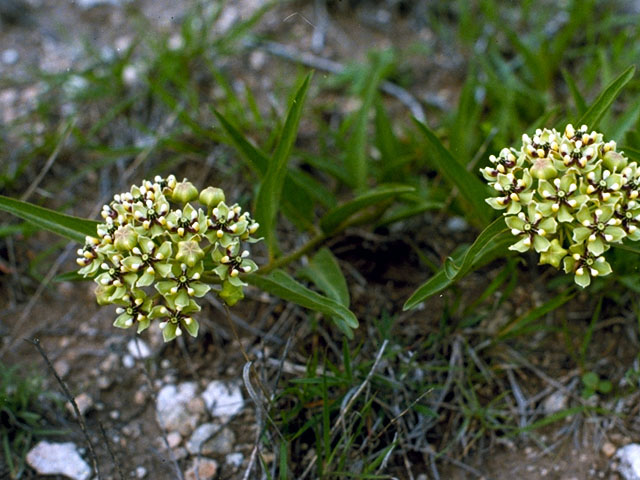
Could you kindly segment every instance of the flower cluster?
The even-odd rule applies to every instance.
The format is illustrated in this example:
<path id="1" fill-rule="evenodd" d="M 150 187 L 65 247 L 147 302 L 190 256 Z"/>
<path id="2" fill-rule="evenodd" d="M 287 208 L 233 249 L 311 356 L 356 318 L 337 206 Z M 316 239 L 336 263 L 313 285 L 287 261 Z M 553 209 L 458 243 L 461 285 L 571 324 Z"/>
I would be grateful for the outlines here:
<path id="1" fill-rule="evenodd" d="M 198 336 L 198 321 L 191 316 L 201 309 L 197 301 L 211 290 L 210 282 L 222 285 L 217 293 L 227 304 L 232 305 L 243 297 L 241 274 L 256 271 L 257 265 L 250 259 L 246 244 L 259 241 L 251 236 L 259 227 L 239 205 L 226 206 L 224 193 L 220 188 L 208 187 L 199 192 L 187 179 L 179 183 L 173 175 L 166 178 L 155 177 L 154 181 L 143 181 L 141 186 L 132 186 L 130 191 L 114 196 L 110 203 L 103 206 L 101 214 L 105 222 L 98 225 L 96 237 L 87 237 L 84 247 L 78 250 L 79 273 L 86 277 L 92 277 L 98 285 L 95 292 L 98 304 L 118 304 L 115 327 L 128 328 L 135 324 L 138 332 L 145 330 L 153 320 L 157 320 L 165 341 L 170 341 L 186 330 L 192 336 Z"/>
<path id="2" fill-rule="evenodd" d="M 625 238 L 635 241 L 640 239 L 640 204 L 637 199 L 640 187 L 640 166 L 617 151 L 615 141 L 604 142 L 602 133 L 591 131 L 584 124 L 577 130 L 569 123 L 563 133 L 547 129 L 537 129 L 533 138 L 524 133 L 520 150 L 505 148 L 500 151 L 499 156 L 490 155 L 490 165 L 480 170 L 484 177 L 499 195 L 486 200 L 495 209 L 504 210 L 505 220 L 512 233 L 519 240 L 509 249 L 522 252 L 533 249 L 540 254 L 540 263 L 564 268 L 565 273 L 573 273 L 575 282 L 582 287 L 589 286 L 592 277 L 608 275 L 612 269 L 603 255 L 612 244 L 619 243 Z"/>

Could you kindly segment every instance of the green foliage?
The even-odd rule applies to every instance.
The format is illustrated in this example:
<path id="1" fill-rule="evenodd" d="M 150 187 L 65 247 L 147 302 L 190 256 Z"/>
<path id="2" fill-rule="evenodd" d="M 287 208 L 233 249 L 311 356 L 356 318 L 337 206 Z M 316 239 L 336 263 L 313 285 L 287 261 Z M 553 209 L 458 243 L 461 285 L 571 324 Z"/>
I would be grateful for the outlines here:
<path id="1" fill-rule="evenodd" d="M 18 479 L 22 477 L 26 469 L 25 459 L 27 452 L 38 439 L 48 435 L 61 434 L 61 431 L 50 428 L 44 416 L 43 403 L 53 397 L 42 390 L 42 378 L 18 365 L 8 367 L 0 362 L 0 443 L 5 463 L 9 470 L 9 478 Z"/>

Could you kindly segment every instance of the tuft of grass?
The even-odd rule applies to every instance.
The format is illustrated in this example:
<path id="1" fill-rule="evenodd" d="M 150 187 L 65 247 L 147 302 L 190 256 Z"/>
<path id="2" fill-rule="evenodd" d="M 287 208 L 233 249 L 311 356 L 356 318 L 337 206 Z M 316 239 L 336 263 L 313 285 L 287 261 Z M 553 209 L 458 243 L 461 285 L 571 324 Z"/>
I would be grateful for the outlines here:
<path id="1" fill-rule="evenodd" d="M 52 428 L 46 419 L 43 404 L 47 400 L 54 400 L 60 403 L 55 396 L 43 391 L 42 378 L 33 372 L 18 365 L 8 367 L 0 362 L 0 443 L 3 454 L 5 466 L 8 472 L 9 478 L 18 479 L 22 477 L 26 469 L 25 458 L 32 445 L 40 438 L 62 433 L 62 431 Z"/>

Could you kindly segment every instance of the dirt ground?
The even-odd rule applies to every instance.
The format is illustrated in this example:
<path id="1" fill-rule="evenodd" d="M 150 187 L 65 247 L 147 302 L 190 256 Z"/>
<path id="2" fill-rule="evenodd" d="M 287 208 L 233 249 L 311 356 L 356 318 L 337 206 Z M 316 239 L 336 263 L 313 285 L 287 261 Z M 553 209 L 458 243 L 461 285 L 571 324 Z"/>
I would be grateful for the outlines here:
<path id="1" fill-rule="evenodd" d="M 176 478 L 171 456 L 162 443 L 162 433 L 155 419 L 155 397 L 162 386 L 194 380 L 202 390 L 212 379 L 234 381 L 241 377 L 247 351 L 270 380 L 276 368 L 264 359 L 279 359 L 290 332 L 293 346 L 289 358 L 291 375 L 306 365 L 306 356 L 317 342 L 331 346 L 331 339 L 299 325 L 304 314 L 253 289 L 247 292 L 248 301 L 234 310 L 231 320 L 214 301 L 202 315 L 204 335 L 196 342 L 163 343 L 157 331 L 143 334 L 157 361 L 124 361 L 132 334 L 112 328 L 113 311 L 96 307 L 91 285 L 62 282 L 44 288 L 25 271 L 29 262 L 10 258 L 32 258 L 57 239 L 43 232 L 24 242 L 17 240 L 0 252 L 0 359 L 7 364 L 19 362 L 39 364 L 50 388 L 58 388 L 37 351 L 26 339 L 38 339 L 48 357 L 75 395 L 88 394 L 94 402 L 86 415 L 88 429 L 98 454 L 104 478 L 118 478 L 117 464 L 126 478 L 134 478 L 140 466 L 151 479 Z M 28 0 L 29 8 L 16 23 L 0 23 L 0 52 L 16 51 L 17 60 L 0 62 L 0 121 L 8 122 L 31 103 L 39 85 L 34 76 L 36 68 L 56 73 L 82 65 L 86 41 L 96 48 L 121 48 L 135 36 L 135 27 L 129 20 L 129 8 L 140 10 L 160 32 L 178 31 L 188 3 L 165 0 L 144 0 L 133 2 L 106 2 L 88 9 L 76 1 Z M 481 441 L 466 453 L 438 456 L 414 453 L 406 460 L 411 466 L 394 465 L 389 472 L 397 478 L 408 478 L 407 469 L 418 479 L 452 479 L 481 478 L 499 480 L 616 478 L 609 448 L 640 440 L 640 425 L 623 425 L 600 415 L 589 418 L 576 415 L 536 431 L 535 437 Z M 414 67 L 424 61 L 419 78 L 413 78 L 412 94 L 434 108 L 448 108 L 457 101 L 457 94 L 464 79 L 464 55 L 434 36 L 428 25 L 419 25 L 393 2 L 329 2 L 329 25 L 325 42 L 314 54 L 340 62 L 363 60 L 370 48 L 392 46 L 402 49 L 421 39 L 435 52 L 427 59 L 416 56 Z M 473 238 L 471 229 L 434 231 L 430 225 L 412 225 L 409 233 L 383 236 L 356 230 L 334 240 L 332 246 L 351 284 L 354 309 L 359 318 L 370 318 L 385 311 L 399 313 L 403 301 L 425 277 L 413 255 L 393 253 L 411 251 L 403 234 L 442 259 L 455 244 Z M 316 13 L 312 2 L 295 2 L 276 7 L 265 16 L 259 28 L 300 51 L 312 51 Z M 225 455 L 211 455 L 219 464 L 218 479 L 242 478 L 256 439 L 256 410 L 246 396 L 245 408 L 225 424 L 233 433 L 232 453 L 242 453 L 242 464 L 230 465 Z M 567 357 L 564 344 L 547 337 L 522 347 L 535 366 L 561 385 L 569 385 L 578 374 L 562 365 Z M 234 66 L 247 84 L 264 94 L 273 85 L 287 62 L 263 51 L 246 53 Z M 636 351 L 633 342 L 618 341 L 628 335 L 626 322 L 614 319 L 599 330 L 593 353 L 614 356 L 621 366 L 632 362 Z M 419 310 L 402 316 L 396 331 L 408 349 L 438 325 L 428 310 Z M 75 246 L 60 244 L 60 252 L 44 275 L 50 277 L 73 268 Z M 71 414 L 51 413 L 53 423 L 70 429 L 69 439 L 83 446 L 83 437 Z M 549 387 L 545 379 L 524 369 L 516 373 L 532 395 Z M 257 8 L 260 0 L 228 2 L 229 17 Z M 589 312 L 580 309 L 589 299 L 577 296 L 570 304 L 577 322 L 588 322 Z M 463 287 L 485 282 L 497 273 L 488 267 L 467 279 Z M 544 301 L 522 287 L 527 307 Z M 391 108 L 395 115 L 407 115 L 406 106 L 392 100 Z M 78 214 L 87 214 L 100 205 L 90 203 L 76 207 Z M 371 328 L 365 325 L 357 335 L 370 336 Z M 517 312 L 518 305 L 505 306 L 505 314 Z M 182 459 L 178 462 L 185 471 L 190 460 Z M 430 465 L 437 460 L 438 475 Z M 99 431 L 103 425 L 108 442 Z M 202 413 L 200 421 L 210 420 Z"/>

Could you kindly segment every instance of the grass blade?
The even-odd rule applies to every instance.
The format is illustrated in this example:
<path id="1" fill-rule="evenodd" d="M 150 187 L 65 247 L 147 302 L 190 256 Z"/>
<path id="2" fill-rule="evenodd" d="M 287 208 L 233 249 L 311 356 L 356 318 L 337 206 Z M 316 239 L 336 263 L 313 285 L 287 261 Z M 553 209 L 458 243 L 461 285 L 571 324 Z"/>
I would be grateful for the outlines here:
<path id="1" fill-rule="evenodd" d="M 595 129 L 601 119 L 610 107 L 625 86 L 631 79 L 636 71 L 633 65 L 628 68 L 619 76 L 608 85 L 598 96 L 594 102 L 578 121 L 577 125 L 588 124 L 589 129 Z"/>
<path id="2" fill-rule="evenodd" d="M 30 222 L 42 229 L 48 230 L 56 234 L 78 242 L 82 244 L 85 242 L 85 236 L 97 236 L 96 229 L 98 222 L 64 214 L 26 202 L 0 195 L 0 209 Z"/>
<path id="3" fill-rule="evenodd" d="M 269 156 L 256 147 L 229 121 L 219 112 L 212 108 L 214 114 L 227 134 L 233 145 L 246 159 L 252 168 L 262 177 L 266 173 L 269 162 Z"/>
<path id="4" fill-rule="evenodd" d="M 339 229 L 341 225 L 355 214 L 370 206 L 375 205 L 401 194 L 413 192 L 415 187 L 403 185 L 381 185 L 327 212 L 321 220 L 320 225 L 323 231 L 327 233 L 331 233 Z"/>
<path id="5" fill-rule="evenodd" d="M 306 77 L 298 89 L 289 109 L 282 132 L 274 153 L 271 159 L 263 181 L 260 186 L 257 196 L 255 216 L 260 225 L 260 232 L 264 237 L 272 258 L 276 249 L 276 241 L 274 229 L 276 217 L 280 204 L 280 200 L 287 170 L 287 164 L 297 133 L 303 106 L 310 82 L 311 74 Z"/>
<path id="6" fill-rule="evenodd" d="M 276 270 L 267 275 L 251 274 L 243 277 L 248 283 L 285 300 L 293 302 L 305 308 L 325 314 L 334 320 L 339 328 L 351 339 L 353 335 L 352 330 L 358 327 L 358 321 L 354 314 L 344 306 L 336 301 L 312 291 L 298 282 L 284 271 L 280 270 Z"/>
<path id="7" fill-rule="evenodd" d="M 369 74 L 365 89 L 363 93 L 363 103 L 357 114 L 353 133 L 349 142 L 349 146 L 346 157 L 346 169 L 350 176 L 350 185 L 357 190 L 362 190 L 366 185 L 366 181 L 368 170 L 368 162 L 366 153 L 367 139 L 367 129 L 369 117 L 369 113 L 373 105 L 379 84 L 381 83 L 393 60 L 393 55 L 389 52 L 380 52 L 375 59 Z"/>
<path id="8" fill-rule="evenodd" d="M 449 257 L 442 269 L 419 287 L 405 303 L 403 310 L 410 310 L 429 297 L 443 290 L 468 273 L 473 267 L 490 258 L 495 254 L 502 251 L 508 244 L 513 243 L 513 238 L 501 216 L 493 222 L 480 234 L 472 245 L 454 258 Z"/>
<path id="9" fill-rule="evenodd" d="M 576 110 L 578 115 L 583 115 L 587 109 L 587 105 L 574 80 L 571 75 L 567 70 L 563 68 L 561 72 L 573 99 Z"/>
<path id="10" fill-rule="evenodd" d="M 429 157 L 438 170 L 447 180 L 458 188 L 460 195 L 462 195 L 471 207 L 471 211 L 467 217 L 471 219 L 476 218 L 481 221 L 483 225 L 487 225 L 491 219 L 491 213 L 489 208 L 485 201 L 488 195 L 487 188 L 478 177 L 466 170 L 453 156 L 444 146 L 435 134 L 423 123 L 415 119 L 415 123 L 426 138 L 430 155 Z"/>

